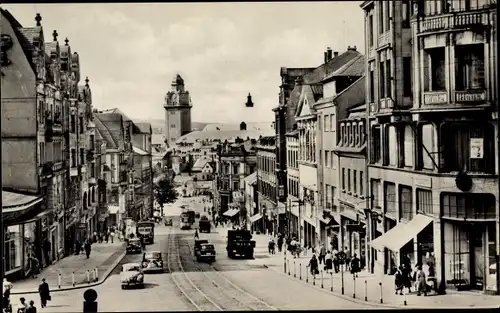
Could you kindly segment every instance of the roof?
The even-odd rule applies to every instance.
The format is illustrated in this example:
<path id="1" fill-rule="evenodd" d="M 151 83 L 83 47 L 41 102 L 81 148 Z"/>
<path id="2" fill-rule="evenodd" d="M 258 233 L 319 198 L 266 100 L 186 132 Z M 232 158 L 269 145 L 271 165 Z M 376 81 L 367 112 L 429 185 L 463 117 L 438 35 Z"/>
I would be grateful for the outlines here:
<path id="1" fill-rule="evenodd" d="M 333 77 L 352 76 L 361 76 L 364 74 L 365 68 L 365 56 L 360 54 L 342 66 L 334 72 L 327 75 L 325 77 L 323 80 L 327 80 L 333 78 Z"/>
<path id="2" fill-rule="evenodd" d="M 338 56 L 331 59 L 326 63 L 324 63 L 316 68 L 315 70 L 303 76 L 303 82 L 306 84 L 312 84 L 320 82 L 327 74 L 334 72 L 354 58 L 360 55 L 360 52 L 353 50 L 348 50 Z"/>
<path id="3" fill-rule="evenodd" d="M 133 152 L 140 155 L 149 155 L 149 153 L 135 146 L 131 147 L 133 148 Z"/>
<path id="4" fill-rule="evenodd" d="M 114 114 L 120 114 L 123 118 L 123 122 L 131 122 L 132 120 L 119 109 L 117 108 L 113 108 L 109 109 L 106 109 L 101 111 L 102 113 L 107 114 L 111 113 Z"/>
<path id="5" fill-rule="evenodd" d="M 32 203 L 38 202 L 42 197 L 38 196 L 27 195 L 15 192 L 3 191 L 2 189 L 2 210 L 7 208 L 14 207 L 23 206 Z"/>
<path id="6" fill-rule="evenodd" d="M 244 181 L 250 185 L 252 185 L 256 183 L 257 181 L 257 172 L 255 172 L 251 174 L 244 178 Z"/>
<path id="7" fill-rule="evenodd" d="M 205 167 L 207 163 L 210 163 L 211 159 L 207 157 L 200 157 L 195 163 L 192 168 L 194 170 L 201 170 Z"/>
<path id="8" fill-rule="evenodd" d="M 300 116 L 302 112 L 301 112 L 304 104 L 304 100 L 307 99 L 308 104 L 312 114 L 316 113 L 315 112 L 314 105 L 316 101 L 320 99 L 323 93 L 321 85 L 303 85 L 302 91 L 303 95 L 302 99 L 299 103 L 299 107 L 298 107 L 296 112 L 297 116 Z"/>
<path id="9" fill-rule="evenodd" d="M 251 139 L 257 139 L 261 136 L 269 136 L 275 134 L 275 129 L 268 129 L 266 130 L 233 130 L 198 131 L 194 131 L 180 137 L 176 142 L 191 142 L 193 143 L 197 140 L 218 140 L 223 141 L 227 140 L 229 141 L 233 141 L 237 138 L 246 139 L 247 137 Z"/>
<path id="10" fill-rule="evenodd" d="M 207 124 L 203 129 L 203 131 L 214 131 L 218 130 L 223 131 L 239 131 L 240 129 L 240 124 L 226 123 L 214 123 L 212 124 Z M 261 130 L 270 129 L 268 128 L 274 129 L 272 125 L 272 122 L 245 122 L 247 131 L 248 130 Z"/>
<path id="11" fill-rule="evenodd" d="M 150 123 L 134 123 L 137 127 L 139 130 L 141 134 L 151 134 L 152 132 L 152 128 Z"/>
<path id="12" fill-rule="evenodd" d="M 161 145 L 165 144 L 165 139 L 164 135 L 160 134 L 152 134 L 152 138 L 151 140 L 153 145 Z"/>
<path id="13" fill-rule="evenodd" d="M 45 53 L 47 53 L 50 57 L 50 53 L 53 51 L 57 51 L 58 43 L 59 42 L 53 41 L 49 42 L 46 42 L 45 45 Z"/>
<path id="14" fill-rule="evenodd" d="M 343 119 L 347 117 L 351 108 L 356 107 L 360 105 L 365 103 L 365 76 L 363 75 L 340 93 L 337 96 L 334 100 L 339 110 L 338 115 L 337 113 L 339 119 Z"/>
<path id="15" fill-rule="evenodd" d="M 105 113 L 93 113 L 96 121 L 96 128 L 98 128 L 101 133 L 106 141 L 107 145 L 109 144 L 109 148 L 119 148 L 119 143 L 123 141 L 123 120 L 121 114 Z"/>
<path id="16" fill-rule="evenodd" d="M 26 40 L 24 40 L 20 43 L 25 51 L 32 51 L 33 49 L 33 45 L 32 43 L 34 38 L 40 35 L 40 33 L 42 30 L 41 26 L 37 26 L 33 27 L 29 27 L 19 28 L 20 33 L 23 35 Z"/>

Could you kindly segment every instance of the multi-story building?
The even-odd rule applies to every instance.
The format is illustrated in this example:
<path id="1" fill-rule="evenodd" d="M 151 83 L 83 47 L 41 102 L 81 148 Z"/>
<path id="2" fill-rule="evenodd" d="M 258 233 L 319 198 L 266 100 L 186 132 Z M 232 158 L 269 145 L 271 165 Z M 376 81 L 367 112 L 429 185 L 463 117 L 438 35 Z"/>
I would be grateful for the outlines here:
<path id="1" fill-rule="evenodd" d="M 298 239 L 299 232 L 300 228 L 299 228 L 301 217 L 299 209 L 299 184 L 300 176 L 299 178 L 298 159 L 299 149 L 298 134 L 298 130 L 293 130 L 287 133 L 286 133 L 287 171 L 286 170 L 287 178 L 287 218 L 288 228 L 291 234 Z"/>
<path id="2" fill-rule="evenodd" d="M 111 225 L 107 225 L 107 219 L 109 215 L 108 206 L 107 200 L 108 196 L 107 188 L 106 187 L 107 183 L 105 175 L 104 176 L 106 165 L 106 142 L 104 138 L 97 127 L 95 129 L 95 143 L 96 141 L 95 152 L 96 155 L 94 168 L 96 180 L 97 188 L 97 218 L 98 220 L 97 231 L 105 233 L 106 231 Z M 92 180 L 89 181 L 93 184 Z M 95 109 L 93 112 L 95 113 Z"/>
<path id="3" fill-rule="evenodd" d="M 244 178 L 244 189 L 245 209 L 247 216 L 246 220 L 247 222 L 247 228 L 253 232 L 255 231 L 259 231 L 260 224 L 255 223 L 261 219 L 262 219 L 262 215 L 259 211 L 258 202 L 257 179 L 257 172 L 255 172 Z"/>
<path id="4" fill-rule="evenodd" d="M 440 288 L 475 289 L 498 293 L 499 288 L 498 265 L 499 237 L 497 148 L 494 141 L 498 137 L 497 108 L 496 1 L 464 1 L 421 1 L 413 9 L 408 2 L 365 1 L 361 7 L 365 10 L 367 53 L 367 103 L 369 147 L 369 167 L 371 206 L 371 262 L 374 270 L 389 272 L 404 257 L 409 257 L 413 264 L 431 262 L 434 266 Z"/>
<path id="5" fill-rule="evenodd" d="M 147 123 L 134 123 L 135 127 L 131 137 L 132 138 L 133 152 L 133 172 L 132 174 L 134 179 L 135 197 L 139 202 L 137 207 L 140 213 L 140 218 L 148 218 L 153 216 L 153 190 L 152 157 L 151 136 L 152 130 L 151 125 Z"/>
<path id="6" fill-rule="evenodd" d="M 314 105 L 317 114 L 318 126 L 317 139 L 318 145 L 317 150 L 318 160 L 319 211 L 317 216 L 319 223 L 319 235 L 320 241 L 331 246 L 336 249 L 344 248 L 341 233 L 342 229 L 338 227 L 343 215 L 346 221 L 344 224 L 353 224 L 357 223 L 356 217 L 352 222 L 347 222 L 349 218 L 357 215 L 355 213 L 348 215 L 356 210 L 352 201 L 347 205 L 340 205 L 338 191 L 340 183 L 339 153 L 336 149 L 342 129 L 338 129 L 339 119 L 348 118 L 350 108 L 357 104 L 364 104 L 364 79 L 361 78 L 364 72 L 364 56 L 359 54 L 335 71 L 325 76 L 321 82 L 323 90 L 323 98 Z M 348 158 L 352 155 L 347 153 L 344 157 Z M 348 172 L 355 171 L 349 167 Z M 353 157 L 356 157 L 354 152 Z"/>
<path id="7" fill-rule="evenodd" d="M 279 217 L 278 203 L 277 199 L 278 191 L 278 187 L 276 177 L 276 149 L 275 136 L 260 137 L 256 145 L 257 165 L 257 181 L 258 203 L 258 208 L 262 218 L 261 220 L 256 220 L 251 224 L 256 224 L 256 229 L 263 233 L 271 233 L 276 234 L 279 232 L 283 232 L 284 223 L 284 213 L 281 219 Z M 283 214 L 284 212 L 284 205 L 283 207 Z"/>

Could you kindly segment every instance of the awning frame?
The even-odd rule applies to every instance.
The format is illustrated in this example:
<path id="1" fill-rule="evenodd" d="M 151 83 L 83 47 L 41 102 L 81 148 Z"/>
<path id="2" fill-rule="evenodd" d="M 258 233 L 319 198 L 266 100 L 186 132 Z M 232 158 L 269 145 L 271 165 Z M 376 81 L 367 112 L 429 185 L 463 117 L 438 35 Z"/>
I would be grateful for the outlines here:
<path id="1" fill-rule="evenodd" d="M 250 221 L 252 224 L 258 221 L 262 218 L 263 218 L 262 214 L 260 213 L 258 213 L 250 217 Z"/>

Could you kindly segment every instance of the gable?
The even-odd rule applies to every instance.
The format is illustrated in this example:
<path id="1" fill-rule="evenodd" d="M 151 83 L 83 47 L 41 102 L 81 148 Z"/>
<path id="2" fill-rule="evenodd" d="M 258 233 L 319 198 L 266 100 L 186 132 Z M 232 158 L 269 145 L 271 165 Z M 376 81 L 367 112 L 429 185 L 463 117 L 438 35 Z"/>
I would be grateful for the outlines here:
<path id="1" fill-rule="evenodd" d="M 207 165 L 206 163 L 203 169 L 205 171 L 212 171 L 212 168 L 208 162 Z"/>

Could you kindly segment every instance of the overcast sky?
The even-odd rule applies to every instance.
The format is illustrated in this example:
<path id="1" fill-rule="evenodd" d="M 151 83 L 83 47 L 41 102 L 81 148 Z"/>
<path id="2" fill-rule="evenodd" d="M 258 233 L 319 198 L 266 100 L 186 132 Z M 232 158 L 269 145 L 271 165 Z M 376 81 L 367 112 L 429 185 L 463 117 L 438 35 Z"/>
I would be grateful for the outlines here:
<path id="1" fill-rule="evenodd" d="M 45 41 L 51 41 L 53 29 L 58 31 L 60 45 L 68 37 L 73 52 L 79 52 L 83 84 L 85 76 L 89 77 L 93 93 L 93 105 L 100 109 L 118 107 L 132 118 L 164 118 L 163 100 L 175 74 L 179 73 L 184 79 L 193 101 L 192 121 L 213 122 L 270 121 L 274 119 L 271 109 L 277 105 L 280 80 L 280 67 L 314 67 L 321 64 L 326 47 L 331 46 L 334 51 L 344 52 L 347 47 L 356 45 L 360 52 L 364 52 L 363 12 L 358 1 L 342 2 L 237 3 L 100 4 L 43 4 L 1 5 L 14 15 L 25 28 L 35 26 L 35 12 L 42 13 Z M 256 106 L 252 109 L 245 109 L 244 104 L 250 91 Z"/>

